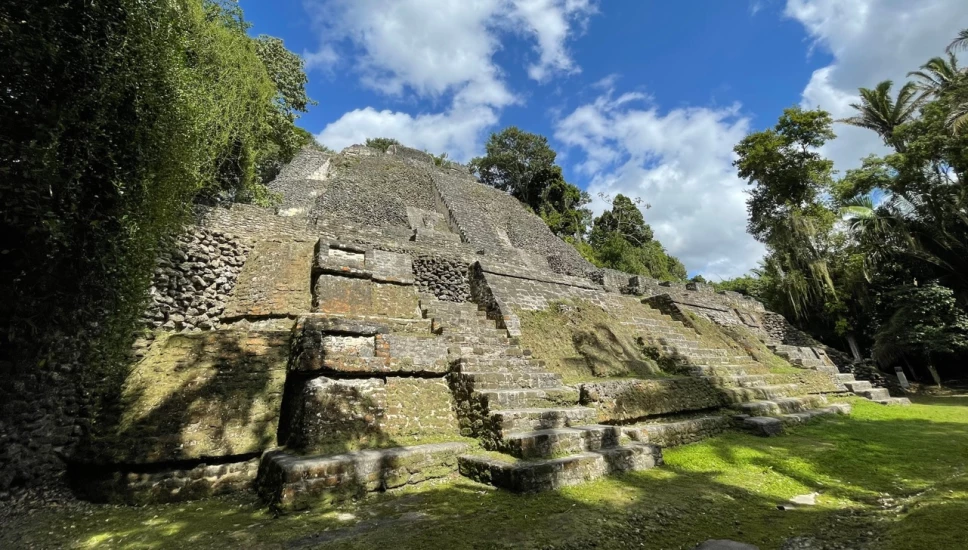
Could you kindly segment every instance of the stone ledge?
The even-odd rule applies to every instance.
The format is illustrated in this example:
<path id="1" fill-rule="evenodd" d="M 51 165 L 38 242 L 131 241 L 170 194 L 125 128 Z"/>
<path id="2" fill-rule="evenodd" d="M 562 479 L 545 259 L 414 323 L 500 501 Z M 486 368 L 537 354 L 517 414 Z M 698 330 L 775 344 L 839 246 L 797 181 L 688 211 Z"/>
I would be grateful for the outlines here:
<path id="1" fill-rule="evenodd" d="M 326 504 L 363 496 L 368 492 L 398 488 L 448 476 L 457 471 L 457 457 L 471 447 L 466 443 L 440 443 L 387 449 L 361 451 L 332 456 L 302 457 L 283 451 L 271 451 L 264 454 L 260 465 L 257 485 L 260 496 L 275 509 L 283 511 L 302 510 L 317 504 Z"/>
<path id="2" fill-rule="evenodd" d="M 154 504 L 182 502 L 252 489 L 258 469 L 258 458 L 245 461 L 222 464 L 201 464 L 193 468 L 146 472 L 127 471 L 88 473 L 75 476 L 75 487 L 85 499 L 100 503 L 140 506 Z"/>
<path id="3" fill-rule="evenodd" d="M 614 473 L 645 470 L 662 464 L 661 448 L 655 445 L 640 443 L 571 455 L 563 458 L 529 461 L 513 461 L 477 455 L 462 455 L 459 460 L 461 474 L 477 481 L 515 492 L 540 492 L 583 483 Z"/>
<path id="4" fill-rule="evenodd" d="M 580 384 L 581 404 L 597 408 L 599 422 L 622 421 L 634 420 L 657 415 L 718 408 L 724 405 L 724 395 L 709 382 L 698 378 L 680 378 L 628 380 L 619 380 Z"/>
<path id="5" fill-rule="evenodd" d="M 703 439 L 717 435 L 732 427 L 732 420 L 726 416 L 709 416 L 673 422 L 635 425 L 623 428 L 623 432 L 632 439 L 640 442 L 657 444 L 665 448 L 697 442 Z"/>

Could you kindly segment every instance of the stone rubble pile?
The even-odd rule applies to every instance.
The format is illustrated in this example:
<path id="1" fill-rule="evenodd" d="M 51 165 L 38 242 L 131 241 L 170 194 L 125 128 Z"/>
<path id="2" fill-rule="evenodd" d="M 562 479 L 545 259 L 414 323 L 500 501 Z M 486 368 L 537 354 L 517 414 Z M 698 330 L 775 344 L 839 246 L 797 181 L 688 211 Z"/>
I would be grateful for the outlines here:
<path id="1" fill-rule="evenodd" d="M 234 237 L 221 232 L 196 227 L 179 238 L 171 248 L 159 257 L 154 276 L 154 284 L 149 291 L 151 302 L 143 319 L 148 327 L 177 331 L 211 330 L 219 327 L 219 318 L 233 289 L 247 257 L 250 247 Z"/>
<path id="2" fill-rule="evenodd" d="M 459 259 L 447 258 L 439 256 L 420 256 L 413 259 L 413 269 L 417 286 L 422 293 L 433 294 L 438 300 L 457 302 L 466 302 L 471 300 L 471 296 L 466 263 Z"/>

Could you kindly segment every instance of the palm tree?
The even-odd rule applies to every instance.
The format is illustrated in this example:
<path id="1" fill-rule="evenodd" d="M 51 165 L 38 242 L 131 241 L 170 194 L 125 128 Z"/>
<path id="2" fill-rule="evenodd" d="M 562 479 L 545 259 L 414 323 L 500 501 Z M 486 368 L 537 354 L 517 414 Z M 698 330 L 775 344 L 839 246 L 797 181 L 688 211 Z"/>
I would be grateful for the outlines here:
<path id="1" fill-rule="evenodd" d="M 909 72 L 907 76 L 917 78 L 916 87 L 923 92 L 918 100 L 924 99 L 929 96 L 938 96 L 950 87 L 962 74 L 957 64 L 957 58 L 953 53 L 949 53 L 947 61 L 941 57 L 933 58 L 921 66 L 921 70 Z"/>
<path id="2" fill-rule="evenodd" d="M 968 29 L 962 29 L 959 34 L 949 45 L 946 49 L 946 52 L 950 54 L 962 50 L 968 50 Z"/>
<path id="3" fill-rule="evenodd" d="M 838 121 L 845 123 L 872 130 L 879 134 L 887 145 L 894 147 L 899 152 L 903 152 L 905 148 L 903 143 L 894 137 L 894 132 L 897 127 L 911 120 L 920 104 L 920 100 L 916 97 L 918 89 L 917 83 L 908 82 L 900 89 L 896 100 L 892 99 L 890 91 L 894 82 L 887 80 L 878 84 L 874 89 L 860 88 L 861 103 L 850 104 L 860 114 Z"/>
<path id="4" fill-rule="evenodd" d="M 960 97 L 956 98 L 953 102 L 952 110 L 947 121 L 953 132 L 957 134 L 968 125 L 968 93 L 963 92 Z M 950 55 L 957 51 L 968 50 L 968 29 L 962 29 L 959 34 L 949 45 L 946 50 Z"/>

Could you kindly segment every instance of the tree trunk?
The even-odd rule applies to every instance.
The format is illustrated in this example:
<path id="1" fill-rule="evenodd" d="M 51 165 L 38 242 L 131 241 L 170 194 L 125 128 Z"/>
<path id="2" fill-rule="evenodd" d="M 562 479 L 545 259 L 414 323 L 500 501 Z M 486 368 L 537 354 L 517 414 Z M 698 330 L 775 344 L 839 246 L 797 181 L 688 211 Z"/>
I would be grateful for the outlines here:
<path id="1" fill-rule="evenodd" d="M 859 362 L 863 360 L 858 344 L 854 335 L 848 334 L 846 337 L 849 347 L 853 356 L 854 360 Z"/>
<path id="2" fill-rule="evenodd" d="M 941 380 L 939 375 L 936 369 L 932 363 L 928 363 L 927 368 L 931 375 L 935 383 L 939 387 L 941 387 Z"/>
<path id="3" fill-rule="evenodd" d="M 911 365 L 907 359 L 906 355 L 902 355 L 902 357 L 909 373 L 914 381 L 920 383 L 920 379 L 917 374 L 915 369 Z"/>

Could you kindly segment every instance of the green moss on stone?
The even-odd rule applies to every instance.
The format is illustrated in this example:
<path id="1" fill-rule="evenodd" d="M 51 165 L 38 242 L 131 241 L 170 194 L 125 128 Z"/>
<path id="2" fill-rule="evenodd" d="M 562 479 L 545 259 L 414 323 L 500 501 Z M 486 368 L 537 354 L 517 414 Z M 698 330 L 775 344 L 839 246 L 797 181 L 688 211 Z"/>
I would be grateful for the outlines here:
<path id="1" fill-rule="evenodd" d="M 646 354 L 636 333 L 632 328 L 621 324 L 620 319 L 595 305 L 584 301 L 563 301 L 550 304 L 548 309 L 541 311 L 517 311 L 522 330 L 521 345 L 533 351 L 534 358 L 543 360 L 548 370 L 562 375 L 566 383 L 575 383 L 603 378 L 645 378 L 663 375 L 654 359 Z"/>

